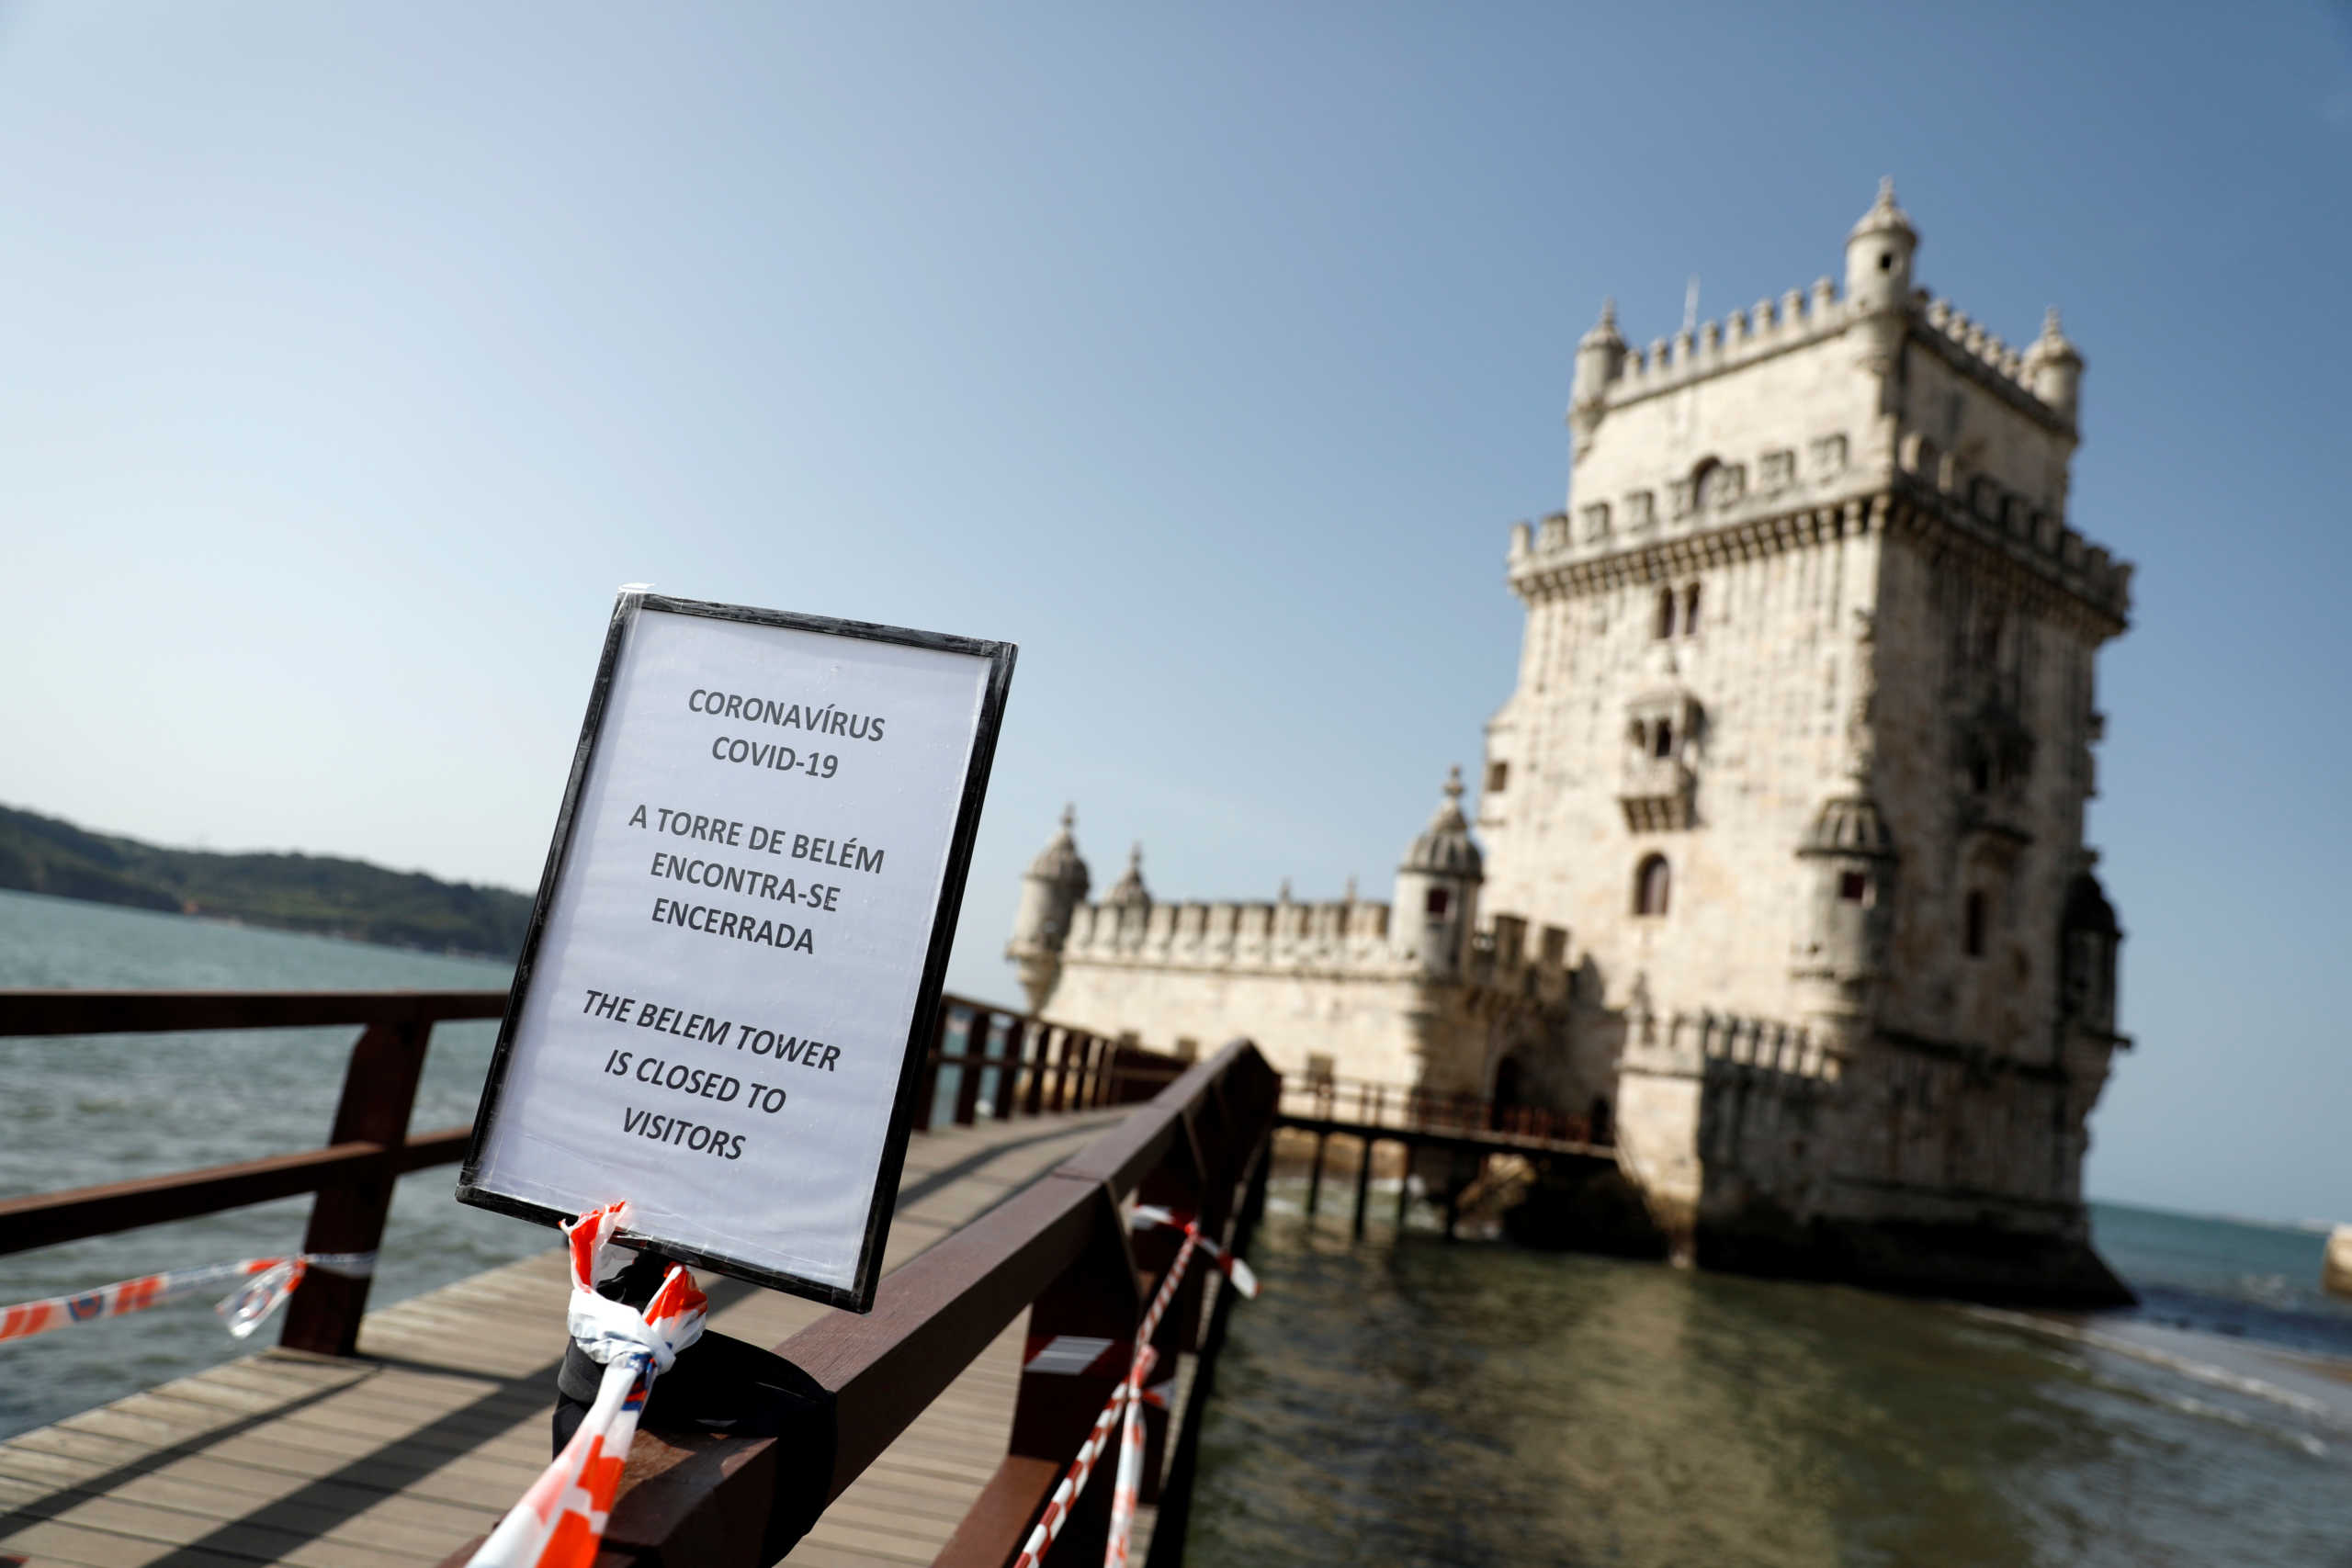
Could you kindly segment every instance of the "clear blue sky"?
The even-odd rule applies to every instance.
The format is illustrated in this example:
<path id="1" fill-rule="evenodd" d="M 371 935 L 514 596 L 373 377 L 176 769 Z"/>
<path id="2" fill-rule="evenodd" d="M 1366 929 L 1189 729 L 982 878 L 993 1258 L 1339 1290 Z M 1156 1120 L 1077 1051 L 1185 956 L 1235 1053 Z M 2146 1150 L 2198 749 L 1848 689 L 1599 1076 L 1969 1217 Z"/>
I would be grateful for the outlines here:
<path id="1" fill-rule="evenodd" d="M 952 982 L 1012 996 L 999 952 L 1021 869 L 1070 797 L 1100 884 L 1136 837 L 1162 896 L 1335 896 L 1351 873 L 1374 894 L 1511 682 L 1521 616 L 1501 579 L 1508 525 L 1561 503 L 1571 348 L 1607 292 L 1637 340 L 1671 331 L 1693 271 L 1710 316 L 1838 269 L 1841 237 L 1887 172 L 1924 234 L 1921 278 L 2016 343 L 2057 302 L 2089 361 L 2073 520 L 2139 565 L 2137 625 L 2101 667 L 2109 731 L 2092 829 L 2126 927 L 2124 1024 L 2139 1037 L 2095 1122 L 2094 1193 L 2199 1209 L 2352 1219 L 2346 915 L 2352 326 L 2352 24 L 2322 5 L 1809 9 L 1421 6 L 640 7 L 54 5 L 0 9 L 0 546 L 13 589 L 0 624 L 0 800 L 170 843 L 336 852 L 519 887 L 535 882 L 613 588 L 618 583 L 1016 639 L 1023 651 Z"/>

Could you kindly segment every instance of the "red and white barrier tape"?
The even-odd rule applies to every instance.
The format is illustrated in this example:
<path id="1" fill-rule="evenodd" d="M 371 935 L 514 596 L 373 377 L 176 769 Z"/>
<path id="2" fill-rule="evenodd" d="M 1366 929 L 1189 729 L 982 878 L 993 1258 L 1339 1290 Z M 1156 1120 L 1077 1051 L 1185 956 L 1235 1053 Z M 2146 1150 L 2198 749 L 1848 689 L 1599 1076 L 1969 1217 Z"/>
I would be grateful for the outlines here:
<path id="1" fill-rule="evenodd" d="M 1245 1298 L 1255 1299 L 1259 1292 L 1258 1280 L 1245 1261 L 1203 1234 L 1199 1238 L 1200 1247 L 1241 1292 Z M 1139 1205 L 1130 1214 L 1130 1228 L 1145 1229 L 1159 1226 L 1182 1229 L 1193 1226 L 1193 1218 L 1162 1207 Z"/>
<path id="2" fill-rule="evenodd" d="M 1187 1219 L 1182 1225 L 1184 1239 L 1137 1331 L 1137 1352 L 1126 1378 L 1122 1444 L 1114 1483 L 1104 1568 L 1124 1568 L 1140 1487 L 1144 1434 L 1141 1407 L 1141 1391 L 1155 1352 L 1150 1341 L 1193 1255 L 1203 1240 L 1196 1224 Z"/>
<path id="3" fill-rule="evenodd" d="M 65 1326 L 149 1309 L 235 1280 L 244 1282 L 215 1306 L 231 1334 L 244 1338 L 282 1304 L 312 1269 L 365 1279 L 375 1270 L 376 1252 L 344 1254 L 308 1254 L 258 1258 L 161 1272 L 110 1283 L 85 1292 L 41 1299 L 0 1308 L 0 1342 L 28 1337 Z"/>
<path id="4" fill-rule="evenodd" d="M 568 1444 L 469 1560 L 468 1568 L 592 1568 L 647 1394 L 655 1378 L 702 1335 L 707 1303 L 684 1267 L 673 1266 L 642 1313 L 595 1294 L 595 1282 L 620 1271 L 628 1255 L 610 1239 L 628 1217 L 625 1201 L 589 1212 L 562 1225 L 569 1242 L 572 1288 L 567 1325 L 576 1343 L 606 1367 L 595 1399 Z"/>
<path id="5" fill-rule="evenodd" d="M 1185 1237 L 1138 1326 L 1129 1364 L 1013 1562 L 1013 1568 L 1037 1568 L 1083 1492 L 1114 1424 L 1122 1427 L 1122 1442 L 1114 1485 L 1104 1568 L 1124 1568 L 1139 1495 L 1143 1450 L 1141 1406 L 1148 1403 L 1167 1410 L 1172 1397 L 1173 1377 L 1155 1386 L 1144 1384 L 1159 1353 L 1150 1343 L 1196 1249 L 1205 1253 L 1246 1297 L 1255 1298 L 1259 1286 L 1247 1264 L 1203 1235 L 1193 1218 L 1159 1206 L 1138 1205 L 1128 1216 L 1131 1229 L 1164 1227 L 1182 1230 Z M 1119 1342 L 1078 1336 L 1032 1337 L 1023 1371 L 1077 1374 L 1092 1369 Z"/>

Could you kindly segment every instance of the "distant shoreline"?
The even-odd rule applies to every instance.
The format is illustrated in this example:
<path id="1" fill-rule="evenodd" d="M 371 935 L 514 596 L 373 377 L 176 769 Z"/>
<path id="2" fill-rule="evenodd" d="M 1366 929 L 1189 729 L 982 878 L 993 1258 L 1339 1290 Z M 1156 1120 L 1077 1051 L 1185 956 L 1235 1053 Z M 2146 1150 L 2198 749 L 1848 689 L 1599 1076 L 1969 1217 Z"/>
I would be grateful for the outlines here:
<path id="1" fill-rule="evenodd" d="M 454 948 L 441 948 L 371 939 L 345 931 L 280 925 L 220 913 L 155 908 L 0 886 L 0 897 L 19 897 L 113 910 L 130 915 L 186 921 L 228 929 L 306 938 L 413 955 L 511 965 L 516 960 L 514 954 Z"/>
<path id="2" fill-rule="evenodd" d="M 96 833 L 64 820 L 0 806 L 0 889 L 338 939 L 407 951 L 510 961 L 518 955 L 533 903 L 531 896 L 507 889 L 442 881 L 422 873 L 399 873 L 367 862 L 287 852 L 232 853 L 164 848 L 135 840 Z"/>

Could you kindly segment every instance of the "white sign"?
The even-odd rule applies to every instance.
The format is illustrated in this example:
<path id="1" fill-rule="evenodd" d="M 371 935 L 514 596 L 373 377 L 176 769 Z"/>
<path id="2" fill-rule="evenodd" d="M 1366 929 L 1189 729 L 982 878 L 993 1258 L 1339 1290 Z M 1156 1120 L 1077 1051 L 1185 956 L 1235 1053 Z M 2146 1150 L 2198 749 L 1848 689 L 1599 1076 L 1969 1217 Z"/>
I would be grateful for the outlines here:
<path id="1" fill-rule="evenodd" d="M 1007 645 L 623 592 L 458 1195 L 461 1201 L 547 1221 L 627 1198 L 632 1235 L 684 1259 L 864 1312 L 870 1307 L 882 1249 L 1014 649 Z"/>

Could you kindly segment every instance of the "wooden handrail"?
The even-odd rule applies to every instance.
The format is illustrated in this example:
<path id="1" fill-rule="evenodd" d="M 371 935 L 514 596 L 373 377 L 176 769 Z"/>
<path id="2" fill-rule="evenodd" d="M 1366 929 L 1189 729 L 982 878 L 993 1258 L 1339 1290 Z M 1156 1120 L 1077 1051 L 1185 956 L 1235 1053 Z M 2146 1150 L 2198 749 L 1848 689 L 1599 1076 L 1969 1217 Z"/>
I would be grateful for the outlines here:
<path id="1" fill-rule="evenodd" d="M 1608 1132 L 1587 1114 L 1495 1100 L 1491 1098 L 1371 1079 L 1332 1077 L 1283 1079 L 1282 1093 L 1284 1119 L 1304 1125 L 1358 1126 L 1398 1131 L 1478 1130 L 1498 1139 L 1581 1147 L 1611 1147 Z M 1293 1110 L 1302 1100 L 1312 1111 Z"/>
<path id="2" fill-rule="evenodd" d="M 504 991 L 232 991 L 54 989 L 0 991 L 0 1038 L 363 1025 L 347 1060 L 336 1116 L 322 1148 L 0 1201 L 0 1255 L 213 1213 L 306 1192 L 315 1195 L 301 1249 L 313 1252 L 374 1252 L 380 1245 L 394 1181 L 403 1173 L 462 1158 L 471 1129 L 451 1128 L 410 1136 L 407 1126 L 433 1025 L 443 1021 L 496 1019 L 506 1010 Z M 280 1343 L 328 1354 L 348 1355 L 355 1348 L 371 1280 L 321 1272 L 289 1303 Z"/>
<path id="3" fill-rule="evenodd" d="M 1099 1036 L 1088 1030 L 956 995 L 944 994 L 934 1040 L 925 1057 L 911 1124 L 918 1132 L 930 1130 L 943 1068 L 957 1074 L 950 1113 L 956 1125 L 972 1125 L 983 1111 L 994 1120 L 1007 1120 L 1015 1114 L 1144 1102 L 1189 1065 L 1180 1058 Z M 990 1071 L 999 1075 L 992 1092 L 982 1098 L 982 1077 Z M 960 1015 L 962 1025 L 959 1051 L 946 1049 Z M 988 1055 L 988 1047 L 1001 1038 L 1004 1046 L 999 1054 Z M 982 1043 L 979 1053 L 970 1049 L 975 1037 Z"/>
<path id="4" fill-rule="evenodd" d="M 1252 1044 L 1238 1040 L 1164 1086 L 1149 1102 L 1046 1176 L 885 1277 L 871 1315 L 831 1312 L 775 1348 L 835 1396 L 836 1450 L 825 1501 L 836 1499 L 1023 1310 L 1032 1310 L 1031 1331 L 1132 1337 L 1144 1303 L 1174 1249 L 1128 1235 L 1121 1204 L 1138 1194 L 1196 1213 L 1209 1235 L 1238 1247 L 1261 1201 L 1279 1080 Z M 782 1551 L 771 1527 L 780 1466 L 793 1462 L 770 1438 L 675 1438 L 640 1430 L 605 1532 L 600 1568 L 691 1563 L 723 1568 L 769 1563 Z M 967 1568 L 1009 1562 L 1109 1390 L 1106 1379 L 1024 1373 L 1005 1461 L 938 1562 Z M 1057 1544 L 1057 1561 L 1100 1559 L 1116 1442 L 1099 1461 L 1095 1483 Z M 1167 1356 L 1206 1348 L 1196 1320 L 1171 1310 L 1157 1340 Z M 446 1561 L 460 1565 L 474 1548 L 467 1545 Z"/>
<path id="5" fill-rule="evenodd" d="M 503 1015 L 505 991 L 239 991 L 18 989 L 0 991 L 0 1037 L 304 1027 L 357 1023 L 430 1023 L 448 1020 L 496 1019 Z"/>
<path id="6" fill-rule="evenodd" d="M 0 1201 L 0 1256 L 319 1190 L 385 1155 L 383 1145 L 362 1141 L 172 1174 Z M 462 1157 L 471 1127 L 459 1126 L 410 1138 L 393 1153 L 393 1165 L 401 1173 Z"/>
<path id="7" fill-rule="evenodd" d="M 362 1025 L 347 1061 L 338 1109 L 322 1147 L 130 1180 L 0 1201 L 0 1256 L 306 1193 L 316 1195 L 302 1247 L 309 1251 L 370 1252 L 379 1247 L 393 1182 L 401 1174 L 462 1159 L 471 1130 L 463 1126 L 409 1135 L 406 1129 L 432 1026 L 440 1021 L 502 1018 L 508 996 L 501 990 L 276 991 L 0 989 L 0 1038 Z M 931 1052 L 915 1125 L 928 1127 L 934 1074 L 944 1065 L 962 1075 L 956 1100 L 958 1122 L 969 1123 L 980 1111 L 980 1074 L 1001 1074 L 987 1111 L 1001 1120 L 1019 1111 L 1077 1109 L 1139 1100 L 1179 1075 L 1182 1063 L 952 994 L 943 998 L 939 1043 L 944 1045 L 951 1013 L 983 1021 L 1008 1043 L 1003 1058 Z M 349 1354 L 355 1347 L 369 1281 L 319 1274 L 290 1303 L 281 1342 L 330 1354 Z M 1056 1042 L 1079 1043 L 1080 1075 L 1056 1070 L 1046 1055 Z M 1057 1089 L 1048 1103 L 1042 1090 L 1050 1078 Z"/>

